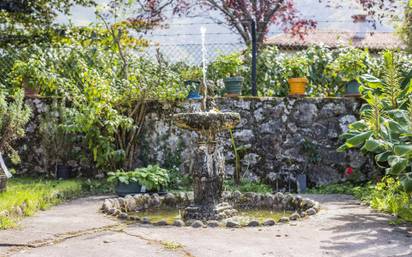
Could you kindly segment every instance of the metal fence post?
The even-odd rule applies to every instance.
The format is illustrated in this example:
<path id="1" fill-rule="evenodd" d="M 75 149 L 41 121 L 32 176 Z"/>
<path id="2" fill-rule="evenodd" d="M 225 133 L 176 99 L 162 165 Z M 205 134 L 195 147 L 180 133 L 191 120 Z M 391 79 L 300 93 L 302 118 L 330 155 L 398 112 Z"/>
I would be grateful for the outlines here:
<path id="1" fill-rule="evenodd" d="M 252 47 L 252 58 L 251 77 L 251 87 L 252 94 L 253 96 L 257 96 L 257 89 L 256 80 L 257 72 L 256 74 L 257 64 L 257 48 L 256 29 L 256 24 L 254 20 L 252 19 L 251 23 L 251 27 Z"/>

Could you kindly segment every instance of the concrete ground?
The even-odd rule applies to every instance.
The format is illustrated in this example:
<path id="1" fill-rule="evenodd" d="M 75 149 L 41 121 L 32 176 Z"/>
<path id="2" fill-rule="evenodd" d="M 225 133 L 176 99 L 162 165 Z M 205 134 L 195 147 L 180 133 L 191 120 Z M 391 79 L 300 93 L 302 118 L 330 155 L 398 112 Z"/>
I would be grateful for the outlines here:
<path id="1" fill-rule="evenodd" d="M 301 221 L 272 227 L 234 229 L 218 228 L 197 228 L 156 227 L 145 225 L 127 225 L 97 212 L 104 197 L 92 197 L 75 200 L 53 208 L 23 220 L 19 228 L 0 232 L 0 256 L 27 257 L 90 257 L 181 256 L 209 257 L 244 256 L 250 257 L 257 256 L 301 257 L 342 256 L 364 257 L 393 256 L 412 256 L 412 226 L 390 226 L 391 216 L 375 212 L 369 208 L 361 205 L 350 196 L 338 195 L 312 195 L 308 196 L 321 202 L 322 210 L 316 215 Z"/>

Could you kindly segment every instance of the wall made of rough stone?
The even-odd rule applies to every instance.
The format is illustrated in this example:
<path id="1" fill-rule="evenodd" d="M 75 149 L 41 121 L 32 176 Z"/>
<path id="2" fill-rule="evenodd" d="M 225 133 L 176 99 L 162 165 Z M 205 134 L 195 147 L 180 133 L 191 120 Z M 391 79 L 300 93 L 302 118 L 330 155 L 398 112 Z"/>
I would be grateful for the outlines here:
<path id="1" fill-rule="evenodd" d="M 296 175 L 306 174 L 309 185 L 318 185 L 336 182 L 347 179 L 343 174 L 348 165 L 354 168 L 357 179 L 365 179 L 370 176 L 374 169 L 372 160 L 355 150 L 340 154 L 336 150 L 341 143 L 338 136 L 346 130 L 348 125 L 356 120 L 361 103 L 359 99 L 347 98 L 217 98 L 215 102 L 216 108 L 224 112 L 231 111 L 241 113 L 241 122 L 233 131 L 234 136 L 237 147 L 247 149 L 241 155 L 242 172 L 244 177 L 264 181 L 272 184 L 275 189 L 295 188 Z M 137 165 L 142 165 L 155 162 L 167 166 L 179 166 L 182 171 L 190 172 L 190 158 L 191 150 L 195 144 L 196 136 L 194 132 L 183 131 L 174 126 L 171 117 L 174 113 L 190 111 L 198 108 L 198 103 L 180 102 L 182 103 L 150 103 L 148 113 L 143 134 L 144 146 L 136 159 L 142 161 Z M 235 161 L 229 133 L 225 133 L 220 136 L 224 148 L 226 160 L 226 173 L 231 176 L 235 169 Z"/>
<path id="2" fill-rule="evenodd" d="M 355 150 L 344 153 L 335 152 L 340 143 L 339 137 L 347 128 L 348 124 L 356 120 L 361 103 L 359 99 L 347 98 L 218 98 L 209 104 L 222 111 L 231 111 L 240 113 L 242 122 L 232 131 L 238 148 L 247 149 L 241 152 L 241 163 L 243 176 L 251 179 L 262 180 L 273 185 L 274 189 L 294 189 L 296 176 L 300 174 L 306 174 L 309 185 L 318 185 L 345 180 L 344 169 L 349 166 L 354 168 L 357 179 L 366 179 L 374 170 L 372 159 L 364 156 Z M 191 164 L 191 152 L 196 143 L 197 136 L 195 132 L 184 131 L 174 126 L 171 118 L 173 114 L 191 111 L 199 109 L 199 102 L 152 102 L 148 103 L 145 125 L 140 138 L 140 146 L 135 159 L 135 167 L 156 163 L 166 167 L 179 167 L 182 172 L 190 173 Z M 33 107 L 34 115 L 27 127 L 27 137 L 20 142 L 18 147 L 23 163 L 17 170 L 22 173 L 46 173 L 45 162 L 48 157 L 47 148 L 38 133 L 39 116 L 49 111 L 49 102 L 39 99 L 31 99 L 27 101 Z M 226 158 L 226 172 L 229 176 L 233 174 L 235 161 L 229 133 L 227 132 L 219 136 Z M 75 157 L 68 162 L 83 175 L 96 174 L 88 159 Z M 77 146 L 73 146 L 73 150 L 84 154 L 86 151 Z"/>

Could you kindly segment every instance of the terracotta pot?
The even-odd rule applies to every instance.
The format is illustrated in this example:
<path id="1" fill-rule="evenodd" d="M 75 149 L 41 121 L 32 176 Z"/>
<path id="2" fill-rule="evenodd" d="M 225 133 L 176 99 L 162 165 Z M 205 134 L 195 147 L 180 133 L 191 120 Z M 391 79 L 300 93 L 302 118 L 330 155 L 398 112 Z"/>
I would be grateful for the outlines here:
<path id="1" fill-rule="evenodd" d="M 38 95 L 38 90 L 34 89 L 30 87 L 29 87 L 27 79 L 24 79 L 22 83 L 22 87 L 24 88 L 25 97 L 31 98 L 35 98 L 38 97 L 39 93 Z"/>
<path id="2" fill-rule="evenodd" d="M 301 77 L 303 78 L 292 78 L 288 79 L 289 89 L 289 95 L 302 96 L 306 95 L 305 94 L 306 85 L 308 84 L 308 79 L 305 77 Z"/>

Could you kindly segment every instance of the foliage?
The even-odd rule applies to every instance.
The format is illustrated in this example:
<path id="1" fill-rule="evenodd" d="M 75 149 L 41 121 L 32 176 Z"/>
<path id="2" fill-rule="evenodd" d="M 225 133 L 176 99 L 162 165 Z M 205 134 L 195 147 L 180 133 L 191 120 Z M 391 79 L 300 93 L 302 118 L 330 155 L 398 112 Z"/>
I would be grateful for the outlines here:
<path id="1" fill-rule="evenodd" d="M 29 119 L 31 115 L 31 110 L 24 102 L 24 95 L 21 90 L 17 90 L 14 94 L 10 95 L 6 94 L 6 92 L 0 88 L 0 153 L 4 153 L 8 154 L 13 162 L 18 163 L 20 159 L 16 151 L 12 148 L 12 143 L 25 135 L 25 126 Z"/>
<path id="2" fill-rule="evenodd" d="M 399 32 L 409 51 L 411 51 L 412 49 L 412 1 L 408 0 L 405 4 L 405 8 L 403 22 Z"/>
<path id="3" fill-rule="evenodd" d="M 199 81 L 202 79 L 203 73 L 202 69 L 201 67 L 193 66 L 192 67 L 188 66 L 181 68 L 180 73 L 181 78 L 185 81 Z"/>
<path id="4" fill-rule="evenodd" d="M 169 177 L 169 181 L 168 188 L 172 190 L 184 191 L 188 191 L 192 190 L 192 176 L 184 174 L 176 167 L 172 168 L 168 170 Z"/>
<path id="5" fill-rule="evenodd" d="M 249 144 L 245 145 L 237 146 L 235 138 L 232 129 L 229 130 L 231 144 L 235 157 L 235 164 L 234 181 L 236 185 L 240 185 L 241 181 L 242 170 L 241 159 L 251 147 Z"/>
<path id="6" fill-rule="evenodd" d="M 369 201 L 371 197 L 370 196 L 373 191 L 374 187 L 374 186 L 369 183 L 364 185 L 354 184 L 356 183 L 350 182 L 345 182 L 341 183 L 324 185 L 313 188 L 308 189 L 307 193 L 312 194 L 342 194 L 353 195 L 357 198 L 363 201 Z"/>
<path id="7" fill-rule="evenodd" d="M 363 202 L 369 204 L 372 208 L 398 216 L 401 219 L 412 222 L 412 199 L 410 195 L 404 191 L 400 183 L 400 181 L 392 177 L 384 177 L 381 181 L 375 184 L 369 183 L 363 185 L 355 184 L 351 182 L 325 185 L 309 189 L 307 193 L 316 194 L 345 194 L 352 195 Z"/>
<path id="8" fill-rule="evenodd" d="M 299 75 L 305 74 L 309 81 L 307 88 L 307 94 L 310 96 L 338 96 L 343 94 L 345 86 L 349 79 L 359 79 L 360 76 L 368 73 L 376 77 L 382 77 L 384 74 L 384 52 L 375 57 L 367 51 L 349 47 L 331 49 L 321 46 L 312 46 L 305 50 L 299 51 L 293 54 L 280 52 L 276 47 L 270 46 L 261 49 L 258 56 L 257 63 L 257 86 L 259 95 L 266 96 L 286 96 L 288 92 L 288 84 L 287 80 L 295 73 Z M 412 67 L 411 56 L 403 51 L 393 53 L 397 61 L 401 75 L 404 79 L 401 84 L 405 86 L 407 79 L 412 77 Z M 242 53 L 245 60 L 244 68 L 241 74 L 245 77 L 250 76 L 251 58 L 250 49 Z M 251 87 L 248 85 L 245 92 Z"/>
<path id="9" fill-rule="evenodd" d="M 168 171 L 159 167 L 158 165 L 150 165 L 144 168 L 139 168 L 132 171 L 117 170 L 116 172 L 109 172 L 108 182 L 114 182 L 127 184 L 132 183 L 138 183 L 145 187 L 148 190 L 159 190 L 163 187 L 166 187 L 169 183 L 169 178 Z"/>
<path id="10" fill-rule="evenodd" d="M 98 39 L 94 42 L 84 43 L 73 38 L 68 41 L 63 41 L 59 47 L 53 48 L 45 48 L 33 46 L 27 59 L 16 61 L 9 76 L 9 87 L 19 88 L 24 80 L 33 87 L 39 88 L 43 95 L 59 96 L 66 100 L 71 105 L 67 109 L 67 117 L 63 125 L 67 132 L 79 134 L 83 136 L 85 146 L 89 149 L 97 166 L 106 169 L 126 168 L 130 167 L 138 141 L 137 134 L 141 131 L 145 110 L 145 100 L 150 99 L 173 99 L 186 97 L 187 93 L 180 84 L 179 74 L 171 70 L 169 66 L 159 57 L 157 63 L 137 54 L 135 42 L 123 41 L 118 42 L 109 48 Z"/>
<path id="11" fill-rule="evenodd" d="M 208 67 L 208 78 L 209 78 L 215 81 L 226 78 L 227 77 L 232 77 L 240 75 L 241 69 L 242 69 L 243 61 L 241 57 L 241 53 L 235 53 L 237 52 L 227 55 L 219 55 L 214 62 L 211 63 Z"/>
<path id="12" fill-rule="evenodd" d="M 371 199 L 370 203 L 372 208 L 387 212 L 399 216 L 399 217 L 408 221 L 412 221 L 412 199 L 411 195 L 405 192 L 402 187 L 400 181 L 395 179 L 391 177 L 384 177 L 381 182 L 377 183 L 374 190 L 371 195 Z"/>
<path id="13" fill-rule="evenodd" d="M 0 37 L 2 38 L 1 45 L 19 45 L 24 44 L 29 45 L 34 43 L 49 42 L 51 38 L 55 37 L 59 35 L 59 26 L 54 23 L 55 19 L 59 13 L 61 14 L 70 15 L 70 10 L 74 5 L 89 6 L 94 6 L 94 0 L 23 0 L 3 0 L 0 4 L 0 25 L 2 29 L 0 33 Z"/>
<path id="14" fill-rule="evenodd" d="M 58 164 L 66 164 L 74 154 L 73 148 L 76 136 L 67 132 L 62 125 L 67 118 L 67 111 L 64 102 L 54 99 L 52 103 L 48 106 L 48 110 L 41 114 L 38 128 L 38 132 L 40 139 L 40 144 L 43 148 L 41 161 L 43 165 L 43 170 L 50 172 L 55 171 Z M 48 175 L 52 176 L 55 174 L 50 174 Z"/>
<path id="15" fill-rule="evenodd" d="M 308 73 L 308 64 L 307 59 L 303 56 L 297 54 L 289 58 L 285 58 L 284 61 L 285 72 L 285 76 L 289 78 L 297 78 L 306 77 Z"/>
<path id="16" fill-rule="evenodd" d="M 266 193 L 270 193 L 274 190 L 268 185 L 258 182 L 246 180 L 241 180 L 240 184 L 236 185 L 234 181 L 230 180 L 225 180 L 224 183 L 224 190 L 227 191 L 235 191 L 237 190 L 241 192 L 247 192 Z"/>
<path id="17" fill-rule="evenodd" d="M 382 80 L 372 76 L 364 76 L 366 83 L 365 87 L 361 87 L 362 97 L 368 103 L 361 109 L 361 120 L 354 123 L 349 126 L 349 131 L 341 136 L 346 142 L 337 150 L 342 151 L 352 148 L 359 148 L 364 152 L 374 154 L 377 164 L 385 169 L 387 175 L 398 176 L 403 180 L 409 180 L 410 177 L 405 175 L 411 172 L 412 148 L 410 130 L 412 127 L 412 106 L 410 100 L 410 94 L 411 90 L 410 85 L 403 89 L 400 83 L 401 79 L 392 52 L 385 52 L 385 75 Z"/>
<path id="18" fill-rule="evenodd" d="M 26 206 L 22 209 L 24 216 L 30 216 L 39 210 L 44 210 L 65 200 L 86 195 L 106 193 L 106 194 L 111 192 L 106 181 L 92 180 L 50 180 L 27 178 L 13 178 L 8 181 L 7 191 L 0 194 L 0 229 L 5 229 L 15 227 L 20 218 L 15 213 L 15 208 L 18 206 Z M 9 215 L 4 215 L 6 211 Z"/>
<path id="19" fill-rule="evenodd" d="M 330 63 L 327 68 L 332 74 L 330 75 L 334 78 L 337 78 L 345 83 L 355 80 L 359 80 L 361 75 L 369 72 L 368 67 L 369 67 L 368 63 L 369 55 L 368 51 L 354 48 L 349 51 L 341 51 L 336 57 L 333 62 Z"/>

